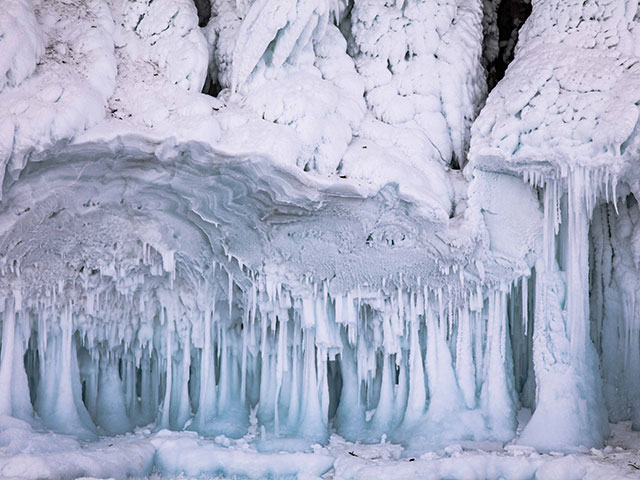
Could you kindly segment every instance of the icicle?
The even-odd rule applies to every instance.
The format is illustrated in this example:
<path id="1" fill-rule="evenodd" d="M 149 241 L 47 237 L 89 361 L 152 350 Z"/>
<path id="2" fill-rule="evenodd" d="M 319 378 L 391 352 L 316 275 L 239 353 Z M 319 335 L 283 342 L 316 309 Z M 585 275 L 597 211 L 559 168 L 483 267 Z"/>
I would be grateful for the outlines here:
<path id="1" fill-rule="evenodd" d="M 187 331 L 182 337 L 181 347 L 182 353 L 178 364 L 178 368 L 174 375 L 172 387 L 171 414 L 170 418 L 171 428 L 178 430 L 183 429 L 188 420 L 191 415 L 188 388 L 191 355 L 190 350 L 189 332 Z"/>
<path id="2" fill-rule="evenodd" d="M 382 383 L 381 381 L 379 400 L 375 412 L 371 421 L 370 427 L 375 437 L 379 437 L 383 434 L 391 431 L 395 425 L 393 424 L 394 416 L 394 403 L 395 397 L 394 393 L 395 379 L 395 368 L 391 355 L 385 355 L 382 361 Z"/>
<path id="3" fill-rule="evenodd" d="M 523 332 L 526 337 L 528 334 L 528 278 L 524 276 L 521 279 L 521 294 L 522 316 L 522 320 Z"/>
<path id="4" fill-rule="evenodd" d="M 233 298 L 233 289 L 234 283 L 233 278 L 233 274 L 229 273 L 228 276 L 228 319 L 230 322 L 232 318 Z"/>
<path id="5" fill-rule="evenodd" d="M 516 425 L 513 380 L 509 375 L 513 370 L 507 351 L 508 336 L 506 334 L 507 326 L 506 295 L 505 291 L 494 291 L 489 298 L 489 338 L 486 379 L 482 389 L 481 399 L 483 407 L 486 411 L 489 418 L 491 427 L 498 439 L 509 439 L 513 437 Z"/>
<path id="6" fill-rule="evenodd" d="M 419 319 L 417 315 L 417 298 L 415 296 L 411 305 L 410 320 L 409 326 L 410 330 L 409 369 L 409 390 L 406 411 L 404 418 L 404 427 L 410 427 L 423 415 L 426 405 L 426 393 L 425 376 L 419 334 Z"/>
<path id="7" fill-rule="evenodd" d="M 456 347 L 456 373 L 462 394 L 467 408 L 471 409 L 475 407 L 476 399 L 475 366 L 473 362 L 472 335 L 472 328 L 470 322 L 470 315 L 467 309 L 461 308 L 458 316 L 459 320 Z"/>
<path id="8" fill-rule="evenodd" d="M 112 435 L 121 434 L 131 430 L 132 426 L 127 415 L 124 394 L 117 366 L 117 360 L 107 355 L 103 355 L 100 362 L 98 392 L 96 410 L 96 422 L 107 434 Z"/>
<path id="9" fill-rule="evenodd" d="M 445 338 L 445 334 L 439 322 L 430 305 L 426 305 L 426 312 L 427 342 L 425 363 L 428 381 L 428 389 L 430 396 L 430 400 L 427 413 L 431 418 L 441 418 L 461 408 L 461 394 L 456 380 L 450 351 Z M 442 313 L 442 304 L 439 300 L 439 306 Z"/>
<path id="10" fill-rule="evenodd" d="M 13 300 L 4 300 L 5 305 L 2 326 L 2 345 L 0 367 L 0 415 L 11 415 L 13 410 L 12 405 L 12 380 L 14 357 L 15 333 L 15 313 Z"/>
<path id="11" fill-rule="evenodd" d="M 170 424 L 170 412 L 171 404 L 172 382 L 173 344 L 172 338 L 173 326 L 173 321 L 167 318 L 166 310 L 163 310 L 165 318 L 165 331 L 166 353 L 166 376 L 164 397 L 159 423 L 161 426 L 167 428 Z"/>
<path id="12" fill-rule="evenodd" d="M 589 215 L 587 197 L 590 193 L 585 191 L 585 171 L 579 168 L 572 171 L 569 178 L 568 207 L 568 248 L 567 271 L 567 322 L 573 353 L 578 358 L 582 358 L 586 343 L 589 339 L 588 331 L 589 311 L 588 256 L 588 235 Z"/>

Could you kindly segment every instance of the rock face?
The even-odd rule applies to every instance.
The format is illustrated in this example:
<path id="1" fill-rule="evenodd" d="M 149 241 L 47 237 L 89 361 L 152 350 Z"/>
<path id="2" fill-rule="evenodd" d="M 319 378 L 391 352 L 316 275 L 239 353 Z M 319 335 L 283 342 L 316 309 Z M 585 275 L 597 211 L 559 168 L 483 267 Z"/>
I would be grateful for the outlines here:
<path id="1" fill-rule="evenodd" d="M 545 451 L 600 446 L 608 434 L 607 420 L 640 420 L 640 337 L 635 306 L 640 284 L 636 251 L 640 84 L 637 1 L 527 1 L 451 0 L 390 2 L 326 0 L 6 0 L 0 19 L 0 252 L 2 343 L 0 362 L 0 414 L 41 422 L 48 428 L 91 440 L 97 433 L 118 434 L 154 421 L 159 428 L 241 437 L 258 423 L 265 441 L 301 440 L 301 448 L 327 440 L 331 428 L 352 441 L 378 442 L 383 437 L 422 449 L 464 440 L 510 441 L 516 435 L 516 412 L 522 405 L 535 411 L 518 441 Z"/>

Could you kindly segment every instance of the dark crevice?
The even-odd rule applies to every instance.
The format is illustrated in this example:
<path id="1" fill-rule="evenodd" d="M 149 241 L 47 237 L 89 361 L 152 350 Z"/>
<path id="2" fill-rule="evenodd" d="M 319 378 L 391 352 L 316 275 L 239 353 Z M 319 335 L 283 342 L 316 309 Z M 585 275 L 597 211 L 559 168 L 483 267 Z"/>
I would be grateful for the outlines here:
<path id="1" fill-rule="evenodd" d="M 211 16 L 211 0 L 193 0 L 197 10 L 198 17 L 199 23 L 199 27 L 203 27 L 207 26 Z"/>
<path id="2" fill-rule="evenodd" d="M 450 168 L 454 170 L 460 170 L 461 168 L 461 164 L 459 160 L 457 155 L 454 153 L 453 152 L 450 164 Z"/>
<path id="3" fill-rule="evenodd" d="M 485 0 L 484 7 L 484 42 L 483 46 L 484 52 L 483 57 L 487 74 L 487 80 L 489 91 L 504 77 L 508 66 L 513 59 L 515 47 L 517 43 L 519 31 L 532 11 L 531 0 Z"/>
<path id="4" fill-rule="evenodd" d="M 203 94 L 210 95 L 215 97 L 219 94 L 222 89 L 221 85 L 219 83 L 216 78 L 214 79 L 211 75 L 211 71 L 207 71 L 207 75 L 202 91 Z"/>

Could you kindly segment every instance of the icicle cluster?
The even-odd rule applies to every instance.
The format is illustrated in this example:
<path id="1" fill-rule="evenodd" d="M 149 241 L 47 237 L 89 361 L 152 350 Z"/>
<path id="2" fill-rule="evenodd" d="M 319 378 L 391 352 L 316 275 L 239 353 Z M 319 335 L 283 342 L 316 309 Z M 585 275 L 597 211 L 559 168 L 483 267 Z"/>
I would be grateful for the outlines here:
<path id="1" fill-rule="evenodd" d="M 22 298 L 19 290 L 3 299 L 0 377 L 0 412 L 23 418 L 33 417 L 32 406 L 48 428 L 90 439 L 99 433 L 118 434 L 155 421 L 157 428 L 192 429 L 206 435 L 244 436 L 254 412 L 265 438 L 287 437 L 316 442 L 327 440 L 330 424 L 349 440 L 377 441 L 385 435 L 400 441 L 416 435 L 426 438 L 441 438 L 443 422 L 453 428 L 444 434 L 472 438 L 510 439 L 515 429 L 516 396 L 510 329 L 518 332 L 516 373 L 522 383 L 528 374 L 527 354 L 528 282 L 484 292 L 478 287 L 462 303 L 453 301 L 444 290 L 402 286 L 399 281 L 376 290 L 330 295 L 327 284 L 307 284 L 296 293 L 267 276 L 214 263 L 211 268 L 194 272 L 170 251 L 161 252 L 142 244 L 137 272 L 106 266 L 102 272 L 84 272 L 73 281 L 62 281 L 51 291 Z M 234 271 L 242 272 L 244 278 L 234 278 Z M 517 306 L 524 297 L 526 307 Z"/>
<path id="2" fill-rule="evenodd" d="M 639 280 L 640 260 L 640 213 L 635 195 L 629 194 L 612 203 L 600 205 L 595 210 L 590 230 L 590 246 L 589 250 L 592 336 L 601 359 L 601 368 L 604 384 L 604 394 L 611 421 L 633 420 L 633 429 L 640 429 L 640 323 Z"/>
<path id="3" fill-rule="evenodd" d="M 599 372 L 597 355 L 590 337 L 589 288 L 589 225 L 593 209 L 597 201 L 608 196 L 610 181 L 615 193 L 615 181 L 607 171 L 577 167 L 561 172 L 559 180 L 534 172 L 525 174 L 525 178 L 535 186 L 544 186 L 544 227 L 543 254 L 536 264 L 535 329 L 533 343 L 533 352 L 537 390 L 535 412 L 520 437 L 520 442 L 542 448 L 564 448 L 582 445 L 602 445 L 609 431 L 602 395 L 602 384 Z"/>

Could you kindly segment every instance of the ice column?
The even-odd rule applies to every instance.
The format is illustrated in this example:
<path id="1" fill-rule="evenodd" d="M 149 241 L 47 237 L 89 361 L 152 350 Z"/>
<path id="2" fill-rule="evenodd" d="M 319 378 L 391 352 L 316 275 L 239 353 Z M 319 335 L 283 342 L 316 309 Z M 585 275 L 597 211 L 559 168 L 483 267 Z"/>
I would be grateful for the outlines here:
<path id="1" fill-rule="evenodd" d="M 20 301 L 12 298 L 5 300 L 2 327 L 2 346 L 0 366 L 0 414 L 25 419 L 31 418 L 33 414 L 30 402 L 28 386 L 24 366 L 23 358 L 25 350 L 25 341 L 19 320 Z"/>
<path id="2" fill-rule="evenodd" d="M 544 256 L 536 262 L 536 287 L 533 353 L 537 387 L 535 412 L 522 433 L 519 442 L 544 450 L 565 450 L 580 446 L 600 447 L 608 435 L 608 424 L 602 398 L 602 389 L 597 356 L 589 336 L 588 271 L 588 226 L 592 203 L 590 199 L 586 172 L 579 169 L 570 173 L 568 184 L 568 198 L 562 198 L 559 183 L 548 182 L 544 191 Z M 560 213 L 568 222 L 560 225 Z M 560 266 L 564 266 L 565 283 Z"/>
<path id="3" fill-rule="evenodd" d="M 38 388 L 37 405 L 37 410 L 46 426 L 62 433 L 70 433 L 84 439 L 94 439 L 97 431 L 81 398 L 81 389 L 76 347 L 73 335 L 73 317 L 72 308 L 69 300 L 60 313 L 60 317 L 54 316 L 47 321 L 52 331 L 40 330 L 39 335 L 47 335 L 47 342 L 40 352 L 40 380 Z M 48 312 L 44 311 L 40 315 L 47 315 Z"/>

